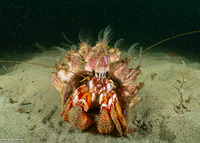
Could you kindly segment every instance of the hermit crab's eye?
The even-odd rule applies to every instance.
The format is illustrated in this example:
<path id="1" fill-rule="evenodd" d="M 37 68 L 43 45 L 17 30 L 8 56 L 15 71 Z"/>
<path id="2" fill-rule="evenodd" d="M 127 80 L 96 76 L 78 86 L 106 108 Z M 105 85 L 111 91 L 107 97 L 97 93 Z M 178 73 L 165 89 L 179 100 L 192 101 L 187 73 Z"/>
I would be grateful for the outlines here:
<path id="1" fill-rule="evenodd" d="M 94 77 L 95 75 L 95 71 L 93 69 L 92 73 Z"/>
<path id="2" fill-rule="evenodd" d="M 106 78 L 108 78 L 108 74 L 109 74 L 107 70 L 106 74 Z"/>

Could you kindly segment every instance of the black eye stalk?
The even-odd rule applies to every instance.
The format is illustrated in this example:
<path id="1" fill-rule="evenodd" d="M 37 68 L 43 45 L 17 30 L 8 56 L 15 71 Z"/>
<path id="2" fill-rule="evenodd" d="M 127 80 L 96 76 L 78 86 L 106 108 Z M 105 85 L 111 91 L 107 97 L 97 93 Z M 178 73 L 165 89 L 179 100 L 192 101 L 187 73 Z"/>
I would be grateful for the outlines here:
<path id="1" fill-rule="evenodd" d="M 106 74 L 106 78 L 108 78 L 108 76 L 109 72 L 107 70 Z"/>
<path id="2" fill-rule="evenodd" d="M 94 77 L 95 75 L 95 71 L 93 69 L 92 73 Z"/>

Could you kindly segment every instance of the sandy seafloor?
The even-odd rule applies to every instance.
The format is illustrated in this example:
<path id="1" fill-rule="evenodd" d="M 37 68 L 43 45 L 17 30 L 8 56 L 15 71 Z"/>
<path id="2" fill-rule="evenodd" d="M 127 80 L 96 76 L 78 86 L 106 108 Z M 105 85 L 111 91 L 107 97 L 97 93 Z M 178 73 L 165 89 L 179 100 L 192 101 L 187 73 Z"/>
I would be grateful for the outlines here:
<path id="1" fill-rule="evenodd" d="M 25 64 L 16 64 L 18 65 L 7 63 L 0 63 L 1 67 L 0 84 L 0 139 L 23 139 L 21 140 L 0 140 L 0 142 L 13 142 L 38 143 L 42 142 L 57 143 L 93 143 L 97 142 L 106 143 L 128 143 L 132 142 L 147 143 L 200 143 L 200 64 L 188 60 L 182 57 L 176 56 L 170 56 L 164 53 L 152 53 L 146 52 L 142 57 L 141 68 L 142 72 L 135 82 L 144 81 L 145 83 L 144 88 L 140 90 L 139 94 L 143 99 L 138 105 L 131 109 L 128 123 L 130 128 L 136 126 L 139 130 L 132 134 L 128 134 L 123 137 L 118 137 L 114 134 L 105 135 L 98 133 L 96 126 L 94 125 L 89 129 L 85 131 L 76 130 L 67 122 L 63 122 L 60 114 L 61 112 L 61 99 L 59 94 L 53 86 L 52 84 L 50 75 L 55 69 L 40 66 Z M 25 59 L 21 58 L 20 60 L 53 65 L 57 58 L 60 52 L 53 50 L 40 54 L 28 54 L 24 56 L 30 57 L 32 58 Z M 180 106 L 180 92 L 179 90 L 181 85 L 179 82 L 181 77 L 186 78 L 183 89 L 184 106 Z M 131 61 L 130 66 L 137 66 L 139 59 L 137 58 Z M 2 67 L 6 67 L 7 73 Z M 189 100 L 187 99 L 193 97 Z"/>

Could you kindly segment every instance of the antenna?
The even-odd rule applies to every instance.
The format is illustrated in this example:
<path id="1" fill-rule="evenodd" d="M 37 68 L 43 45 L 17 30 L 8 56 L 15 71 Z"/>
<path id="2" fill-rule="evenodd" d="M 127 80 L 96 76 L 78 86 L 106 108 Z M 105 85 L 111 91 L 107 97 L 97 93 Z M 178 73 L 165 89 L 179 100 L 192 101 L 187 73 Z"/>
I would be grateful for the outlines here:
<path id="1" fill-rule="evenodd" d="M 160 44 L 175 38 L 181 37 L 187 35 L 198 33 L 200 33 L 200 30 L 196 30 L 198 31 L 193 31 L 184 33 L 170 37 L 160 41 L 150 46 L 146 49 L 142 51 L 134 56 L 130 58 L 126 61 L 122 64 L 126 64 L 135 57 L 136 57 L 141 54 L 154 47 Z M 108 79 L 113 75 L 115 71 L 119 69 L 121 65 L 117 67 L 116 67 L 113 72 L 109 75 Z"/>

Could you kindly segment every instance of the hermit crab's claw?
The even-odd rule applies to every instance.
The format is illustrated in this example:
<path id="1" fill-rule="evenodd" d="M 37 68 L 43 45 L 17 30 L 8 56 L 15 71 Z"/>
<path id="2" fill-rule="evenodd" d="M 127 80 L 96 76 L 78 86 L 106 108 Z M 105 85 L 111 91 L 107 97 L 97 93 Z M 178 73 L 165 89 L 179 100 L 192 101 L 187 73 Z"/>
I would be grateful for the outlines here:
<path id="1" fill-rule="evenodd" d="M 77 128 L 81 130 L 85 130 L 93 124 L 93 121 L 88 117 L 84 111 L 81 106 L 77 105 L 76 105 L 72 107 L 68 114 L 69 117 L 68 118 L 69 123 L 75 128 Z"/>
<path id="2" fill-rule="evenodd" d="M 88 110 L 92 101 L 92 94 L 89 90 L 86 84 L 82 85 L 74 91 L 64 106 L 63 111 L 61 115 L 63 116 L 63 120 L 65 121 L 69 121 L 71 125 L 75 128 L 77 128 L 81 130 L 85 130 L 93 124 L 93 121 L 88 117 L 86 113 Z"/>

